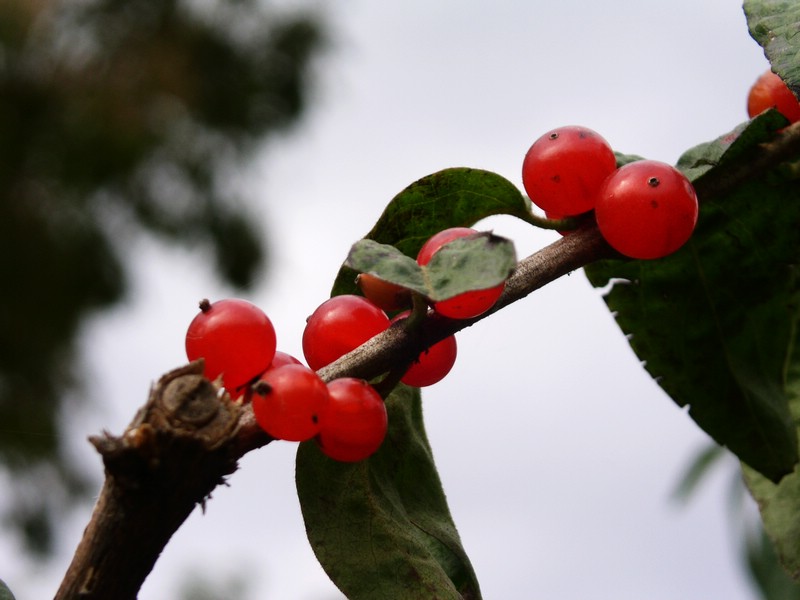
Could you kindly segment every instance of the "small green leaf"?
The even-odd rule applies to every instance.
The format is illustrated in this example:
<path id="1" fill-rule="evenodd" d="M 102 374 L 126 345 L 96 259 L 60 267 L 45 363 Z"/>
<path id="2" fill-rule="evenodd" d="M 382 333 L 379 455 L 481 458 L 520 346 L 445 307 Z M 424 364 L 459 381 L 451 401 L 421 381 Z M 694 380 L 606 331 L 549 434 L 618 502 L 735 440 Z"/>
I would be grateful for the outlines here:
<path id="1" fill-rule="evenodd" d="M 382 448 L 371 458 L 358 464 L 341 464 L 324 457 L 312 442 L 301 444 L 297 456 L 296 484 L 309 540 L 320 563 L 339 588 L 351 599 L 382 600 L 427 599 L 480 600 L 479 586 L 451 518 L 424 429 L 419 391 L 401 385 L 388 397 L 389 431 Z M 407 187 L 392 200 L 366 238 L 388 246 L 373 253 L 371 242 L 354 248 L 359 270 L 384 272 L 388 280 L 397 277 L 412 287 L 420 285 L 413 275 L 416 253 L 431 235 L 450 227 L 469 226 L 486 217 L 503 213 L 530 221 L 530 203 L 513 184 L 497 174 L 476 169 L 454 168 L 429 175 Z M 355 281 L 357 271 L 344 265 L 333 286 L 332 294 L 358 293 Z M 409 260 L 399 260 L 393 245 Z"/>
<path id="2" fill-rule="evenodd" d="M 774 137 L 774 132 L 788 124 L 786 118 L 777 111 L 773 109 L 765 112 L 751 120 L 743 123 L 730 132 L 723 135 L 713 141 L 701 144 L 685 152 L 678 160 L 677 167 L 692 181 L 696 183 L 713 168 L 723 165 L 750 150 L 756 145 Z"/>
<path id="3" fill-rule="evenodd" d="M 653 377 L 679 406 L 689 406 L 689 413 L 701 428 L 773 482 L 792 472 L 798 459 L 797 435 L 788 404 L 791 384 L 786 371 L 787 358 L 795 343 L 799 306 L 795 296 L 800 288 L 796 265 L 800 262 L 800 186 L 782 171 L 776 170 L 737 189 L 727 197 L 701 201 L 700 217 L 693 239 L 677 253 L 656 261 L 604 261 L 584 269 L 595 287 L 612 286 L 605 299 L 635 351 Z M 697 184 L 704 176 L 725 176 L 730 155 L 753 151 L 775 123 L 774 116 L 766 115 L 713 142 L 691 150 L 679 163 L 694 170 Z"/>
<path id="4" fill-rule="evenodd" d="M 617 168 L 621 167 L 632 162 L 643 160 L 643 157 L 639 155 L 627 154 L 623 154 L 619 152 L 615 152 L 615 155 Z"/>
<path id="5" fill-rule="evenodd" d="M 391 246 L 366 239 L 357 242 L 352 248 L 344 265 L 357 271 L 368 273 L 413 291 L 433 301 L 446 300 L 467 291 L 489 289 L 505 281 L 516 264 L 516 256 L 512 242 L 487 232 L 483 232 L 450 242 L 438 250 L 427 266 L 419 266 L 416 261 Z"/>
<path id="6" fill-rule="evenodd" d="M 530 203 L 515 185 L 496 173 L 472 168 L 450 168 L 429 175 L 411 184 L 397 195 L 389 204 L 373 228 L 365 237 L 384 243 L 390 243 L 409 256 L 415 256 L 422 244 L 432 235 L 448 227 L 469 226 L 482 219 L 492 215 L 505 214 L 528 220 L 531 213 Z"/>
<path id="7" fill-rule="evenodd" d="M 784 80 L 796 96 L 800 97 L 800 35 L 800 4 L 783 0 L 745 0 L 744 7 L 750 34 L 761 46 L 774 71 Z"/>
<path id="8" fill-rule="evenodd" d="M 725 449 L 716 444 L 711 443 L 695 456 L 690 463 L 688 468 L 680 479 L 678 485 L 673 493 L 673 497 L 678 501 L 685 502 L 689 500 L 695 493 L 701 481 L 705 480 L 712 466 L 716 465 L 722 457 L 726 456 Z"/>
<path id="9" fill-rule="evenodd" d="M 470 227 L 480 220 L 493 215 L 505 214 L 527 221 L 531 221 L 531 203 L 515 185 L 500 175 L 484 170 L 468 168 L 450 168 L 426 176 L 408 186 L 392 199 L 375 225 L 365 238 L 397 247 L 402 253 L 415 258 L 422 244 L 432 235 L 450 227 Z M 358 293 L 355 282 L 356 272 L 345 265 L 337 276 L 333 289 L 333 294 Z"/>
<path id="10" fill-rule="evenodd" d="M 516 264 L 516 255 L 513 244 L 510 240 L 483 231 L 483 233 L 455 240 L 441 247 L 433 256 L 424 269 L 431 292 L 428 297 L 434 301 L 446 300 L 467 291 L 488 289 L 497 286 L 506 280 Z"/>
<path id="11" fill-rule="evenodd" d="M 753 469 L 743 464 L 743 471 L 748 488 L 758 504 L 765 530 L 773 543 L 781 563 L 795 581 L 800 581 L 800 547 L 797 542 L 800 538 L 800 474 L 797 470 L 782 480 L 779 484 L 775 484 Z"/>
<path id="12" fill-rule="evenodd" d="M 0 600 L 15 600 L 14 596 L 8 587 L 2 579 L 0 579 Z"/>
<path id="13" fill-rule="evenodd" d="M 407 256 L 391 245 L 379 243 L 369 239 L 362 239 L 352 246 L 344 265 L 360 273 L 368 273 L 388 282 L 396 284 L 425 296 L 429 293 L 422 267 L 412 258 Z"/>
<path id="14" fill-rule="evenodd" d="M 419 390 L 400 385 L 387 399 L 390 428 L 383 445 L 375 455 L 360 463 L 340 463 L 325 457 L 314 442 L 302 443 L 298 449 L 296 483 L 308 536 L 317 558 L 330 578 L 350 600 L 476 600 L 480 598 L 479 586 L 450 515 L 440 480 L 434 466 L 430 447 L 424 430 Z"/>

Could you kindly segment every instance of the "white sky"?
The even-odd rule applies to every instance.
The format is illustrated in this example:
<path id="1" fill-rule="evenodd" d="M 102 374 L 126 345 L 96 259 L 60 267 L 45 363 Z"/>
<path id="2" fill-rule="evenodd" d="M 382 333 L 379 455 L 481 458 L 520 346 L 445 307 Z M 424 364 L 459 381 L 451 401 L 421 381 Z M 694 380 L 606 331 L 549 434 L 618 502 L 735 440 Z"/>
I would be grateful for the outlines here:
<path id="1" fill-rule="evenodd" d="M 333 276 L 352 242 L 365 234 L 394 194 L 416 179 L 448 166 L 473 166 L 496 171 L 518 184 L 522 157 L 534 138 L 555 125 L 580 124 L 597 129 L 617 150 L 673 163 L 683 150 L 724 133 L 745 119 L 746 90 L 767 64 L 759 47 L 749 37 L 739 3 L 727 0 L 577 2 L 410 0 L 400 3 L 343 0 L 331 9 L 334 46 L 319 66 L 315 101 L 301 128 L 269 146 L 255 169 L 241 175 L 258 199 L 273 260 L 270 275 L 249 298 L 263 307 L 275 322 L 281 349 L 302 357 L 299 343 L 305 318 L 327 296 Z M 639 365 L 602 302 L 580 273 L 574 273 L 459 336 L 459 359 L 449 378 L 424 392 L 428 431 L 454 517 L 487 598 L 552 598 L 560 600 L 751 600 L 754 596 L 740 570 L 726 503 L 734 462 L 714 474 L 687 508 L 676 505 L 669 497 L 687 463 L 706 442 L 706 437 L 657 387 Z M 223 579 L 246 576 L 253 599 L 332 600 L 341 597 L 316 563 L 305 537 L 293 484 L 293 444 L 276 443 L 246 457 L 227 488 L 217 489 L 203 516 L 198 510 L 172 540 L 142 591 L 142 600 L 171 598 L 192 569 Z M 101 463 L 84 439 L 102 429 L 121 433 L 158 375 L 184 362 L 183 335 L 201 297 L 217 299 L 230 294 L 202 270 L 204 257 L 146 242 L 136 242 L 135 299 L 92 325 L 84 341 L 92 377 L 90 407 L 73 414 L 69 448 L 100 477 Z M 91 511 L 86 507 L 65 521 L 68 534 L 56 565 L 36 570 L 14 558 L 18 550 L 8 541 L 0 544 L 1 575 L 20 599 L 52 597 Z M 500 217 L 484 225 L 514 239 L 521 257 L 557 238 Z"/>

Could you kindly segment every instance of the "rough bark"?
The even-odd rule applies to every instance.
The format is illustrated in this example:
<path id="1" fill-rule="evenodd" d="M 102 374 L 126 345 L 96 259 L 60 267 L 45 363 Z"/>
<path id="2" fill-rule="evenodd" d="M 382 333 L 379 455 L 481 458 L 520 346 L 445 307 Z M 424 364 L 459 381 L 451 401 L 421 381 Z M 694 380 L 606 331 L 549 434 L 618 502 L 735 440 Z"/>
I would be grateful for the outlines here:
<path id="1" fill-rule="evenodd" d="M 237 460 L 246 450 L 268 442 L 270 438 L 248 424 L 242 406 L 231 402 L 227 395 L 202 376 L 202 360 L 165 374 L 152 389 L 147 402 L 121 436 L 113 436 L 108 433 L 89 439 L 103 458 L 106 478 L 92 516 L 56 597 L 60 599 L 133 599 L 168 541 L 198 504 L 202 505 L 217 485 L 237 468 Z"/>

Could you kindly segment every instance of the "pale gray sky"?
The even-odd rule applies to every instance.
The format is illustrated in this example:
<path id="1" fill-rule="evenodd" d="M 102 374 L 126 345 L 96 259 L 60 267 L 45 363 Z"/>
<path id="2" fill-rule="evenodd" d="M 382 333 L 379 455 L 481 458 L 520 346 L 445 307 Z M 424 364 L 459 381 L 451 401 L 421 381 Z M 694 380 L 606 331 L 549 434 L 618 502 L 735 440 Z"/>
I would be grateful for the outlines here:
<path id="1" fill-rule="evenodd" d="M 241 176 L 266 203 L 262 212 L 273 257 L 271 277 L 249 298 L 262 306 L 276 323 L 279 348 L 299 356 L 304 319 L 327 296 L 333 276 L 351 244 L 368 230 L 390 198 L 412 181 L 446 166 L 491 168 L 519 185 L 522 156 L 535 138 L 555 125 L 580 124 L 597 129 L 617 150 L 673 163 L 684 149 L 720 135 L 746 119 L 745 98 L 750 85 L 767 64 L 759 47 L 749 38 L 740 5 L 730 0 L 580 2 L 413 0 L 398 3 L 343 0 L 327 8 L 334 24 L 334 48 L 320 64 L 316 100 L 300 130 L 265 149 L 263 163 Z M 460 357 L 449 378 L 423 393 L 429 435 L 453 513 L 487 599 L 629 600 L 750 600 L 754 597 L 741 573 L 725 506 L 732 468 L 716 473 L 686 509 L 668 499 L 680 473 L 707 439 L 642 370 L 599 297 L 580 273 L 575 273 L 458 336 Z M 243 459 L 240 471 L 174 537 L 142 591 L 142 600 L 173 598 L 179 578 L 193 567 L 225 577 L 247 572 L 253 599 L 332 600 L 340 596 L 316 563 L 305 539 L 293 484 L 293 444 L 278 442 Z M 136 299 L 92 326 L 84 342 L 94 378 L 95 408 L 74 418 L 70 448 L 100 474 L 101 465 L 84 438 L 105 428 L 120 433 L 145 398 L 151 381 L 183 361 L 183 336 L 199 298 L 231 294 L 196 269 L 204 258 L 146 243 L 137 245 Z M 2 574 L 21 599 L 51 596 L 88 518 L 90 507 L 69 519 L 62 563 L 41 573 L 17 562 L 8 543 L 0 543 Z M 514 239 L 522 256 L 557 238 L 505 218 L 484 224 Z"/>

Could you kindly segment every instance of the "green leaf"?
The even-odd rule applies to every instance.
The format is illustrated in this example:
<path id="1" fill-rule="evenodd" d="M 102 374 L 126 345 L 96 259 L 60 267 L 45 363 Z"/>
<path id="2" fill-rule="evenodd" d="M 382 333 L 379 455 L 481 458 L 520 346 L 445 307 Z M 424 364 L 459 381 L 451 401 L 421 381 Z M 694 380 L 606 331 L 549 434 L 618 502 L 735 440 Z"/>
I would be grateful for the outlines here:
<path id="1" fill-rule="evenodd" d="M 745 0 L 744 9 L 750 34 L 761 46 L 774 71 L 784 80 L 796 96 L 800 97 L 800 35 L 800 4 L 783 0 Z"/>
<path id="2" fill-rule="evenodd" d="M 758 503 L 764 527 L 775 547 L 779 560 L 795 581 L 800 581 L 800 547 L 797 542 L 800 538 L 800 474 L 797 470 L 785 478 L 777 485 L 746 465 L 742 465 L 746 483 L 751 493 Z"/>
<path id="3" fill-rule="evenodd" d="M 323 456 L 314 443 L 300 444 L 297 457 L 296 484 L 309 539 L 320 563 L 339 588 L 352 600 L 454 599 L 479 600 L 480 589 L 451 517 L 424 430 L 419 390 L 400 386 L 388 398 L 389 430 L 382 448 L 368 460 L 355 464 L 338 463 Z M 530 203 L 508 180 L 491 172 L 466 168 L 452 168 L 429 175 L 408 186 L 392 200 L 366 238 L 398 249 L 385 248 L 371 256 L 370 244 L 362 245 L 373 264 L 394 263 L 391 267 L 379 266 L 406 281 L 413 280 L 418 250 L 430 236 L 448 227 L 469 226 L 490 215 L 505 214 L 531 220 Z M 343 265 L 334 284 L 332 294 L 357 293 L 354 269 Z M 399 259 L 397 252 L 407 255 L 407 260 Z M 407 275 L 398 275 L 405 267 Z"/>
<path id="4" fill-rule="evenodd" d="M 759 527 L 758 531 L 747 536 L 744 550 L 747 566 L 751 580 L 757 588 L 761 598 L 780 600 L 800 600 L 800 585 L 791 578 L 785 569 L 781 565 L 774 546 L 764 530 Z"/>
<path id="5" fill-rule="evenodd" d="M 710 444 L 696 455 L 690 463 L 688 468 L 680 479 L 678 485 L 673 493 L 673 497 L 677 500 L 684 502 L 688 501 L 692 495 L 694 495 L 701 481 L 706 478 L 709 472 L 714 465 L 718 463 L 720 459 L 726 455 L 724 450 L 721 446 L 714 444 Z"/>
<path id="6" fill-rule="evenodd" d="M 701 144 L 685 152 L 678 160 L 677 167 L 691 180 L 696 184 L 705 175 L 713 169 L 741 156 L 758 144 L 770 140 L 776 131 L 788 124 L 786 118 L 774 109 L 770 109 L 751 120 L 741 124 L 732 131 L 721 136 L 714 141 Z"/>
<path id="7" fill-rule="evenodd" d="M 708 434 L 770 480 L 777 481 L 793 470 L 798 458 L 797 435 L 788 404 L 791 384 L 785 367 L 796 339 L 795 323 L 798 317 L 798 263 L 800 259 L 800 185 L 778 170 L 740 187 L 731 196 L 702 201 L 697 230 L 689 243 L 675 254 L 657 261 L 605 261 L 584 269 L 593 285 L 611 288 L 604 298 L 648 371 L 679 406 L 689 406 L 689 414 Z M 732 138 L 746 141 L 726 144 L 727 135 L 684 156 L 679 164 L 710 165 L 693 173 L 724 175 L 730 152 L 744 152 L 743 143 L 752 147 L 760 138 L 767 115 L 737 130 Z"/>
<path id="8" fill-rule="evenodd" d="M 365 239 L 358 242 L 352 247 L 345 265 L 359 272 L 365 272 L 418 293 L 433 301 L 442 301 L 468 291 L 489 289 L 505 281 L 516 264 L 516 256 L 512 242 L 488 232 L 483 232 L 452 241 L 438 250 L 426 267 L 421 265 L 392 246 Z"/>
<path id="9" fill-rule="evenodd" d="M 416 260 L 404 254 L 394 247 L 388 244 L 381 244 L 371 239 L 362 239 L 352 246 L 344 265 L 349 268 L 360 273 L 368 273 L 376 276 L 385 281 L 391 282 L 426 296 L 429 290 L 426 284 L 423 268 L 418 264 Z"/>
<path id="10" fill-rule="evenodd" d="M 400 385 L 387 399 L 390 429 L 380 450 L 367 460 L 357 463 L 341 463 L 325 457 L 314 442 L 302 443 L 298 449 L 296 482 L 308 536 L 319 562 L 340 590 L 351 600 L 459 600 L 480 598 L 479 586 L 453 523 L 433 460 L 423 424 L 419 390 Z"/>
<path id="11" fill-rule="evenodd" d="M 780 561 L 796 581 L 800 581 L 800 547 L 797 542 L 800 538 L 800 466 L 796 466 L 794 472 L 776 484 L 772 482 L 753 469 L 743 465 L 743 470 L 746 484 L 759 506 L 765 530 L 774 544 Z M 798 327 L 800 320 L 797 309 L 800 304 L 800 293 L 796 292 L 792 299 L 795 309 L 795 318 L 792 324 L 792 335 L 794 343 L 789 352 L 784 369 L 789 406 L 795 423 L 800 424 L 800 344 L 797 339 Z"/>
<path id="12" fill-rule="evenodd" d="M 0 579 L 0 600 L 15 600 L 14 596 L 8 587 L 2 579 Z"/>
<path id="13" fill-rule="evenodd" d="M 485 232 L 477 235 L 455 240 L 441 247 L 433 256 L 424 269 L 431 292 L 429 297 L 435 301 L 446 300 L 467 291 L 490 289 L 506 281 L 516 264 L 516 255 L 513 244 L 510 240 Z"/>
<path id="14" fill-rule="evenodd" d="M 513 183 L 499 175 L 488 171 L 469 168 L 450 168 L 429 175 L 411 184 L 393 198 L 375 225 L 365 238 L 394 246 L 407 256 L 415 257 L 423 243 L 432 235 L 446 228 L 459 226 L 468 227 L 489 216 L 504 214 L 514 216 L 526 221 L 531 219 L 531 203 Z M 346 266 L 339 272 L 334 285 L 334 294 L 357 293 L 355 281 L 356 271 Z"/>
<path id="15" fill-rule="evenodd" d="M 800 471 L 796 466 L 794 471 L 776 484 L 755 469 L 743 464 L 743 471 L 748 488 L 758 503 L 766 533 L 773 542 L 780 561 L 795 581 L 800 581 L 800 547 L 797 542 L 800 537 Z M 800 4 L 773 0 L 748 1 L 744 5 L 751 35 L 763 48 L 773 70 L 781 76 L 796 96 L 800 95 L 800 38 L 797 34 L 800 29 Z M 787 298 L 787 310 L 793 314 L 788 335 L 790 344 L 783 369 L 783 384 L 794 423 L 800 423 L 800 346 L 797 342 L 798 308 L 800 304 L 800 295 L 797 291 L 797 267 L 793 267 L 791 275 L 795 282 L 792 295 Z M 787 196 L 779 214 L 782 227 L 798 228 L 797 221 L 780 214 L 790 208 L 796 216 L 797 191 Z"/>

